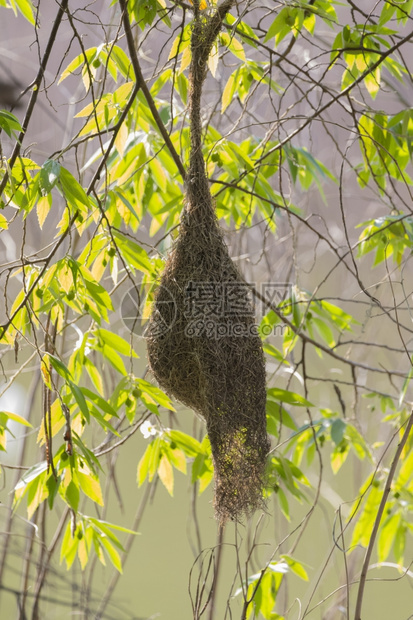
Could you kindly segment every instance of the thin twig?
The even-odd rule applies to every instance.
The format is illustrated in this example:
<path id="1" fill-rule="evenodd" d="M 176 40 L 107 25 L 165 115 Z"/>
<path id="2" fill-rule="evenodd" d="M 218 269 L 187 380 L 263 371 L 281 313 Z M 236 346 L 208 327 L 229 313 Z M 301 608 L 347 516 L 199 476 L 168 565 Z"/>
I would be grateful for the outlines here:
<path id="1" fill-rule="evenodd" d="M 106 590 L 106 592 L 96 613 L 95 620 L 102 618 L 107 605 L 111 598 L 121 575 L 118 571 L 115 571 L 112 576 L 111 580 Z M 132 527 L 133 532 L 137 530 L 141 521 L 151 493 L 151 484 L 147 484 L 144 494 L 139 504 Z M 136 537 L 134 534 L 130 534 L 124 546 L 125 551 L 122 555 L 122 567 L 125 564 L 128 557 L 129 552 Z"/>
<path id="2" fill-rule="evenodd" d="M 52 540 L 47 550 L 45 559 L 44 560 L 39 568 L 39 572 L 35 588 L 33 609 L 32 614 L 32 620 L 40 620 L 39 609 L 40 594 L 45 581 L 45 578 L 50 565 L 51 558 L 55 550 L 70 511 L 69 507 L 66 507 L 62 515 Z"/>
<path id="3" fill-rule="evenodd" d="M 367 574 L 371 556 L 380 524 L 384 513 L 387 500 L 391 490 L 392 481 L 404 447 L 410 434 L 413 424 L 413 410 L 409 418 L 402 438 L 399 443 L 391 465 L 382 497 L 377 513 L 367 549 L 365 555 L 361 572 L 355 611 L 355 620 L 361 620 L 361 611 Z"/>
<path id="4" fill-rule="evenodd" d="M 150 109 L 153 117 L 175 163 L 184 181 L 186 177 L 186 171 L 176 150 L 171 140 L 168 132 L 159 114 L 158 110 L 144 79 L 141 69 L 136 50 L 127 9 L 127 0 L 118 0 L 123 13 L 122 17 L 129 51 L 137 82 L 140 86 Z"/>
<path id="5" fill-rule="evenodd" d="M 224 537 L 225 525 L 218 524 L 218 529 L 217 541 L 216 545 L 217 553 L 215 559 L 214 574 L 211 589 L 211 597 L 209 603 L 209 614 L 208 619 L 213 620 L 216 618 L 215 611 L 215 606 L 216 598 L 218 587 L 218 579 L 222 562 L 223 539 Z"/>
<path id="6" fill-rule="evenodd" d="M 68 0 L 62 0 L 60 4 L 46 48 L 46 49 L 40 64 L 39 70 L 34 81 L 30 86 L 32 92 L 22 125 L 22 129 L 16 141 L 9 163 L 9 169 L 11 170 L 20 154 L 23 142 L 38 96 L 41 84 L 50 55 L 55 42 L 60 25 L 68 5 Z M 0 197 L 4 190 L 9 178 L 8 171 L 6 171 L 0 185 Z"/>

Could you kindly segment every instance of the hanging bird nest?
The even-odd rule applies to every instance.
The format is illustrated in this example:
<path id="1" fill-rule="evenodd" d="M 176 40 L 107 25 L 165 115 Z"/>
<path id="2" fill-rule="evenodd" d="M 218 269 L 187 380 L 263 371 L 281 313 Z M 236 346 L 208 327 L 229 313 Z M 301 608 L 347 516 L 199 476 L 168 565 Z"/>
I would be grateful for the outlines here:
<path id="1" fill-rule="evenodd" d="M 219 29 L 210 30 L 213 17 L 208 24 L 196 12 L 192 36 L 192 59 L 190 77 L 191 152 L 184 207 L 178 237 L 167 259 L 146 332 L 149 363 L 154 376 L 166 392 L 197 412 L 205 419 L 213 457 L 215 476 L 215 513 L 221 524 L 228 519 L 237 519 L 263 505 L 262 492 L 269 442 L 266 431 L 266 382 L 264 356 L 260 339 L 256 331 L 253 306 L 247 286 L 230 257 L 217 221 L 209 188 L 201 146 L 200 102 L 208 55 Z M 227 0 L 228 8 L 233 3 Z"/>

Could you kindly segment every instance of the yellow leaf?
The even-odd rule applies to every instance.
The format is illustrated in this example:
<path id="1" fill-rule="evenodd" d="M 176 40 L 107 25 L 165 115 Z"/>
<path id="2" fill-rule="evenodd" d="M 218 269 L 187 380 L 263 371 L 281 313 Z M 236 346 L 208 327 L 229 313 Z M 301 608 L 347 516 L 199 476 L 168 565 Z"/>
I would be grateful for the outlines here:
<path id="1" fill-rule="evenodd" d="M 49 388 L 52 389 L 51 383 L 50 370 L 50 362 L 47 356 L 44 356 L 41 365 L 41 371 L 45 385 Z"/>
<path id="2" fill-rule="evenodd" d="M 114 104 L 122 105 L 126 105 L 128 96 L 132 92 L 134 86 L 134 82 L 130 81 L 125 83 L 115 90 L 112 95 Z"/>
<path id="3" fill-rule="evenodd" d="M 125 150 L 126 142 L 128 138 L 129 134 L 129 132 L 125 122 L 122 124 L 118 133 L 115 140 L 115 146 L 121 157 L 123 157 Z"/>
<path id="4" fill-rule="evenodd" d="M 27 509 L 28 519 L 32 519 L 31 518 L 38 507 L 48 496 L 48 490 L 44 483 L 44 475 L 39 476 L 37 480 L 33 481 L 33 487 L 30 488 L 28 494 L 28 504 Z"/>
<path id="5" fill-rule="evenodd" d="M 50 193 L 48 195 L 40 198 L 37 204 L 37 215 L 40 228 L 42 229 L 45 220 L 50 210 L 52 202 L 52 197 Z"/>
<path id="6" fill-rule="evenodd" d="M 215 42 L 211 51 L 210 55 L 208 59 L 208 67 L 214 77 L 216 76 L 216 72 L 217 70 L 219 57 L 218 48 L 217 42 Z"/>
<path id="7" fill-rule="evenodd" d="M 186 459 L 185 455 L 182 450 L 178 449 L 171 449 L 169 455 L 171 462 L 175 467 L 176 468 L 184 474 L 186 474 L 187 468 Z"/>
<path id="8" fill-rule="evenodd" d="M 164 454 L 161 458 L 158 469 L 158 473 L 159 477 L 167 490 L 172 497 L 173 495 L 173 490 L 174 482 L 172 465 L 168 459 Z"/>
<path id="9" fill-rule="evenodd" d="M 235 71 L 229 78 L 224 89 L 222 96 L 222 100 L 221 115 L 230 104 L 233 98 L 234 93 L 236 88 L 237 83 L 236 85 L 235 76 L 239 74 Z"/>
<path id="10" fill-rule="evenodd" d="M 72 271 L 67 264 L 63 264 L 58 274 L 58 280 L 61 286 L 66 293 L 69 293 L 73 285 L 73 275 Z"/>
<path id="11" fill-rule="evenodd" d="M 201 477 L 199 480 L 199 490 L 198 494 L 201 495 L 209 485 L 213 479 L 213 471 L 209 471 L 207 470 Z"/>
<path id="12" fill-rule="evenodd" d="M 365 71 L 366 70 L 368 66 L 366 60 L 364 56 L 360 54 L 359 53 L 356 57 L 356 59 L 355 63 L 357 67 L 357 68 L 361 73 Z"/>
<path id="13" fill-rule="evenodd" d="M 375 98 L 380 89 L 380 85 L 381 77 L 380 67 L 378 67 L 371 73 L 367 74 L 364 80 L 364 83 L 370 95 L 373 99 Z"/>
<path id="14" fill-rule="evenodd" d="M 182 73 L 189 65 L 191 61 L 191 49 L 192 48 L 188 47 L 183 51 L 181 62 L 179 73 Z"/>
<path id="15" fill-rule="evenodd" d="M 6 415 L 8 419 L 17 422 L 26 426 L 32 428 L 32 425 L 23 417 L 18 414 L 12 412 L 6 411 L 3 410 L 2 413 Z"/>
<path id="16" fill-rule="evenodd" d="M 78 470 L 77 473 L 77 477 L 81 488 L 84 493 L 93 501 L 101 506 L 105 505 L 104 504 L 100 483 L 98 479 L 92 476 L 83 473 Z"/>
<path id="17" fill-rule="evenodd" d="M 107 259 L 106 252 L 102 252 L 95 261 L 91 270 L 91 272 L 94 278 L 99 283 L 106 269 L 107 263 Z"/>
<path id="18" fill-rule="evenodd" d="M 52 437 L 56 435 L 63 427 L 65 423 L 65 418 L 62 412 L 60 400 L 56 399 L 53 403 L 51 407 L 51 419 L 52 433 Z M 41 445 L 43 445 L 45 441 L 44 430 L 44 426 L 43 422 L 40 426 L 39 432 L 37 438 L 37 442 Z"/>
<path id="19" fill-rule="evenodd" d="M 82 571 L 83 571 L 87 564 L 88 560 L 88 551 L 86 543 L 84 536 L 79 542 L 78 549 L 78 555 L 81 566 Z"/>
<path id="20" fill-rule="evenodd" d="M 201 10 L 205 10 L 208 6 L 206 0 L 200 0 L 199 5 L 199 9 Z M 190 4 L 193 5 L 193 4 L 192 0 L 189 0 Z"/>

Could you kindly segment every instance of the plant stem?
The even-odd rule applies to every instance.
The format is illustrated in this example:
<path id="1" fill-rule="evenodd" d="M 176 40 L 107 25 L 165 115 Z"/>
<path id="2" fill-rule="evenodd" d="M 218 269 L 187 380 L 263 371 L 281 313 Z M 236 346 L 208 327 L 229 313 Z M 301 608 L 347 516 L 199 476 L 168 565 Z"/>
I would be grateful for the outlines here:
<path id="1" fill-rule="evenodd" d="M 31 85 L 32 93 L 26 111 L 24 119 L 22 123 L 22 129 L 15 144 L 9 163 L 9 169 L 11 170 L 20 154 L 23 142 L 39 93 L 40 87 L 51 52 L 57 37 L 57 33 L 64 15 L 67 9 L 68 4 L 68 0 L 61 0 L 61 1 L 45 51 L 37 74 L 35 79 Z M 0 184 L 0 197 L 9 179 L 7 170 Z"/>
<path id="2" fill-rule="evenodd" d="M 401 454 L 406 443 L 413 425 L 413 410 L 408 420 L 403 436 L 399 443 L 391 465 L 382 497 L 375 520 L 372 532 L 366 552 L 362 567 L 358 590 L 354 619 L 361 620 L 361 612 L 367 574 L 371 556 L 381 520 L 383 516 L 386 504 L 391 488 L 392 483 Z"/>
<path id="3" fill-rule="evenodd" d="M 216 596 L 218 583 L 218 579 L 222 558 L 223 541 L 224 535 L 225 526 L 220 524 L 218 526 L 217 544 L 216 542 L 217 553 L 215 561 L 213 582 L 211 588 L 211 596 L 209 606 L 209 613 L 208 620 L 213 620 L 216 618 L 215 609 Z"/>
<path id="4" fill-rule="evenodd" d="M 153 117 L 175 163 L 184 181 L 186 177 L 186 171 L 177 152 L 174 147 L 167 130 L 160 116 L 155 103 L 147 86 L 142 73 L 136 50 L 127 9 L 127 0 L 118 0 L 123 13 L 122 18 L 129 52 L 134 70 L 137 83 L 142 91 L 150 109 Z"/>
<path id="5" fill-rule="evenodd" d="M 45 581 L 46 574 L 49 568 L 51 558 L 56 548 L 59 539 L 70 511 L 69 507 L 66 507 L 63 513 L 53 538 L 48 548 L 44 559 L 39 567 L 39 573 L 36 584 L 34 594 L 34 601 L 32 613 L 32 620 L 40 620 L 39 607 L 40 594 Z"/>
<path id="6" fill-rule="evenodd" d="M 12 508 L 13 500 L 13 496 L 11 496 L 9 504 L 9 511 L 4 529 L 7 534 L 4 538 L 4 542 L 3 551 L 0 563 L 0 583 L 4 584 L 4 572 L 9 545 L 11 538 L 11 532 L 13 525 L 13 513 Z M 36 372 L 33 377 L 27 399 L 27 404 L 25 409 L 24 416 L 27 421 L 30 421 L 31 413 L 33 410 L 34 401 L 39 383 L 39 372 Z M 24 437 L 18 463 L 18 467 L 23 466 L 26 451 L 27 437 Z M 13 490 L 21 476 L 21 471 L 17 469 L 12 486 Z M 33 534 L 34 529 L 31 528 Z"/>
<path id="7" fill-rule="evenodd" d="M 98 620 L 103 617 L 103 614 L 109 602 L 115 588 L 120 577 L 120 572 L 115 571 L 105 593 L 98 610 L 94 618 Z M 146 484 L 145 492 L 139 504 L 132 527 L 132 531 L 136 531 L 139 526 L 149 499 L 152 488 L 150 484 Z M 136 537 L 134 534 L 130 534 L 124 546 L 125 551 L 122 555 L 122 565 L 123 567 L 128 557 L 129 552 Z"/>

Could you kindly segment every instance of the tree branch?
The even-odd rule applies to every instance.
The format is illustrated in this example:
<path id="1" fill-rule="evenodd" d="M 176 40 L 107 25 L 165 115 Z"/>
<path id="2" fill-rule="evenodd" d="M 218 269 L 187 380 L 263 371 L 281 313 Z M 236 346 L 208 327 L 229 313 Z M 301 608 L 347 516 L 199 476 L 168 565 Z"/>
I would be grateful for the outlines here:
<path id="1" fill-rule="evenodd" d="M 32 92 L 22 125 L 22 129 L 16 142 L 9 163 L 9 169 L 11 170 L 20 154 L 23 142 L 38 96 L 41 84 L 50 55 L 56 39 L 58 30 L 68 5 L 68 0 L 62 0 L 47 44 L 45 52 L 41 61 L 40 67 L 35 79 L 31 85 Z M 6 171 L 0 185 L 0 197 L 3 192 L 8 181 L 9 175 Z"/>
<path id="2" fill-rule="evenodd" d="M 381 501 L 378 509 L 369 543 L 366 551 L 361 573 L 357 597 L 354 620 L 361 620 L 361 612 L 363 600 L 366 579 L 371 556 L 378 531 L 380 525 L 391 488 L 392 483 L 401 454 L 406 443 L 413 425 L 413 410 L 408 420 L 407 425 L 402 438 L 399 444 L 392 462 Z"/>
<path id="3" fill-rule="evenodd" d="M 150 109 L 153 117 L 175 163 L 184 181 L 186 177 L 186 172 L 181 160 L 172 142 L 168 132 L 160 116 L 152 96 L 143 76 L 136 50 L 127 9 L 127 0 L 118 0 L 123 13 L 122 17 L 128 48 L 134 70 L 137 83 L 140 87 L 144 95 Z"/>

